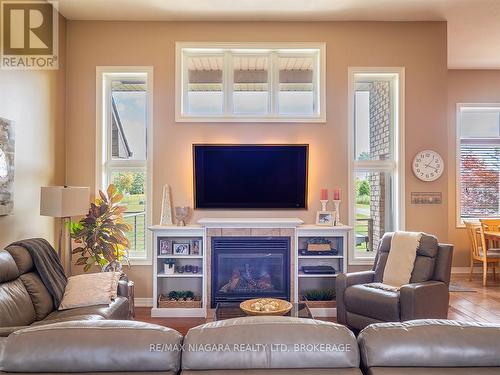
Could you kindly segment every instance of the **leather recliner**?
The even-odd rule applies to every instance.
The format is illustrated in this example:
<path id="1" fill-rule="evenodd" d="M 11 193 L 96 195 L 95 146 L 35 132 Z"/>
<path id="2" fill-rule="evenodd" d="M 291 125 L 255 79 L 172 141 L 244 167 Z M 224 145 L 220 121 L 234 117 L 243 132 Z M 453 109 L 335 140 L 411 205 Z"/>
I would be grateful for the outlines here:
<path id="1" fill-rule="evenodd" d="M 371 325 L 362 330 L 358 337 L 358 341 L 363 370 L 368 375 L 397 375 L 401 374 L 422 375 L 463 375 L 478 374 L 491 375 L 500 373 L 500 352 L 498 344 L 500 337 L 500 325 L 484 323 L 469 323 L 446 320 L 417 320 L 401 323 L 380 323 Z"/>
<path id="2" fill-rule="evenodd" d="M 398 290 L 390 290 L 366 284 L 382 283 L 384 271 L 390 249 L 393 233 L 386 233 L 381 240 L 372 270 L 338 275 L 336 281 L 337 321 L 356 330 L 361 330 L 370 324 L 382 322 L 395 322 L 426 318 L 447 319 L 449 296 L 449 286 L 453 249 L 453 245 L 439 244 L 436 237 L 423 233 L 409 284 L 403 286 Z"/>
<path id="3" fill-rule="evenodd" d="M 36 325 L 78 320 L 96 320 L 113 319 L 120 320 L 129 318 L 129 282 L 125 280 L 120 280 L 118 288 L 118 297 L 109 305 L 99 305 L 60 311 L 54 309 L 53 300 L 34 267 L 33 259 L 25 248 L 15 245 L 10 245 L 4 250 L 0 251 L 0 337 L 4 337 L 15 331 L 32 325 Z"/>

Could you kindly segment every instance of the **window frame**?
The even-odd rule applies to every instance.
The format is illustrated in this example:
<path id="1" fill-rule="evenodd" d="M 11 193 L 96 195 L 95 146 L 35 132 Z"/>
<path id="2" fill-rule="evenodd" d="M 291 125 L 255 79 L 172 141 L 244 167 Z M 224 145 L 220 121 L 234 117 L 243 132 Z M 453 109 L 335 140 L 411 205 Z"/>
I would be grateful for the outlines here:
<path id="1" fill-rule="evenodd" d="M 175 109 L 175 122 L 204 122 L 208 123 L 233 122 L 267 122 L 290 123 L 326 123 L 326 43 L 310 42 L 297 42 L 264 43 L 256 42 L 234 43 L 184 42 L 176 42 Z M 194 115 L 185 113 L 184 106 L 186 102 L 187 93 L 185 89 L 187 82 L 187 68 L 184 62 L 186 54 L 191 52 L 183 49 L 189 49 L 197 53 L 205 53 L 209 55 L 224 54 L 223 83 L 223 98 L 224 106 L 222 115 Z M 308 49 L 318 49 L 315 62 L 316 68 L 313 72 L 313 84 L 315 88 L 314 97 L 314 106 L 319 109 L 312 115 L 287 115 L 279 114 L 277 95 L 279 91 L 279 68 L 276 63 L 281 55 L 292 56 Z M 232 55 L 252 55 L 260 52 L 268 56 L 269 91 L 270 111 L 268 115 L 235 114 L 232 101 L 233 93 Z M 213 49 L 213 51 L 203 51 L 203 49 Z"/>
<path id="2" fill-rule="evenodd" d="M 146 202 L 145 249 L 145 257 L 130 256 L 129 260 L 131 265 L 152 265 L 152 236 L 147 228 L 152 224 L 152 205 L 153 189 L 152 185 L 153 125 L 153 66 L 96 66 L 96 145 L 95 153 L 96 157 L 95 172 L 95 193 L 97 197 L 98 190 L 104 188 L 110 173 L 124 171 L 146 171 Z M 111 145 L 108 141 L 111 129 L 108 125 L 112 115 L 109 100 L 111 78 L 116 79 L 125 78 L 129 79 L 134 76 L 145 77 L 147 83 L 146 100 L 146 160 L 113 160 L 111 156 Z"/>
<path id="3" fill-rule="evenodd" d="M 455 143 L 455 183 L 456 187 L 455 198 L 456 214 L 455 212 L 456 222 L 456 228 L 465 228 L 465 222 L 461 215 L 461 211 L 462 207 L 461 202 L 461 144 L 462 136 L 461 138 L 462 126 L 462 108 L 474 109 L 489 108 L 496 109 L 500 112 L 500 103 L 472 103 L 469 102 L 465 103 L 456 103 L 456 113 L 455 130 L 456 134 Z M 490 137 L 484 138 L 476 138 L 470 137 L 465 139 L 479 140 L 490 139 Z M 467 218 L 464 220 L 473 221 L 478 220 L 481 218 Z"/>
<path id="4" fill-rule="evenodd" d="M 393 199 L 394 209 L 394 225 L 396 230 L 405 230 L 405 224 L 405 97 L 405 67 L 348 67 L 348 159 L 349 163 L 348 180 L 348 197 L 349 225 L 354 229 L 349 232 L 348 265 L 373 265 L 378 249 L 374 249 L 371 256 L 361 257 L 356 255 L 355 244 L 356 209 L 356 195 L 354 191 L 356 185 L 355 178 L 357 172 L 390 172 L 394 179 L 392 186 L 398 187 Z M 397 91 L 394 95 L 395 100 L 393 104 L 392 121 L 397 124 L 391 136 L 392 156 L 391 160 L 356 160 L 354 152 L 356 147 L 355 128 L 355 93 L 356 75 L 378 76 L 383 79 L 397 80 Z"/>

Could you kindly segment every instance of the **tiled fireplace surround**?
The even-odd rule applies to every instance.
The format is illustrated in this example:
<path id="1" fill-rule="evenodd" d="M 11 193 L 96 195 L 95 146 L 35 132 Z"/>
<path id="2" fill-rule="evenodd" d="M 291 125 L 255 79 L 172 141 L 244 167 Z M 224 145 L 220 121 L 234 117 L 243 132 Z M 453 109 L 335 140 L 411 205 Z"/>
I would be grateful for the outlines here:
<path id="1" fill-rule="evenodd" d="M 212 259 L 212 250 L 211 246 L 213 237 L 286 237 L 290 238 L 290 275 L 295 275 L 295 257 L 292 255 L 295 254 L 295 228 L 207 228 L 206 252 L 206 256 L 208 260 Z M 211 284 L 212 274 L 211 263 L 209 260 L 206 265 L 206 274 L 207 286 L 206 284 L 207 301 L 211 301 Z M 290 290 L 291 302 L 295 302 L 295 290 L 296 286 L 294 277 L 290 277 Z"/>

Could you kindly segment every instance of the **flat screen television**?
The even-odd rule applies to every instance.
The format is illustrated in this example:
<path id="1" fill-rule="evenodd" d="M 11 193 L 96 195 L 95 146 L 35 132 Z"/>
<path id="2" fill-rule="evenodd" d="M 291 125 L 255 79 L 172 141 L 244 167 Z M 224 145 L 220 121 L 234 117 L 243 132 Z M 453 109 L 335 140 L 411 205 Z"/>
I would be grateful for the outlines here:
<path id="1" fill-rule="evenodd" d="M 193 148 L 195 208 L 200 209 L 303 209 L 307 208 L 308 163 L 308 145 L 224 145 L 194 144 Z"/>

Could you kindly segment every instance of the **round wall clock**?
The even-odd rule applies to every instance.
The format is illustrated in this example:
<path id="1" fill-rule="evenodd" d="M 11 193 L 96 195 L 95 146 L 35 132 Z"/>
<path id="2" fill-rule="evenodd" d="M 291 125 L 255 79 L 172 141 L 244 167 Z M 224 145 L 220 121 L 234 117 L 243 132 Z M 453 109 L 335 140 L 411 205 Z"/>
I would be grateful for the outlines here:
<path id="1" fill-rule="evenodd" d="M 430 150 L 423 150 L 414 157 L 412 167 L 413 167 L 413 171 L 417 178 L 427 182 L 437 180 L 442 174 L 444 170 L 444 162 L 441 156 L 437 152 Z"/>

